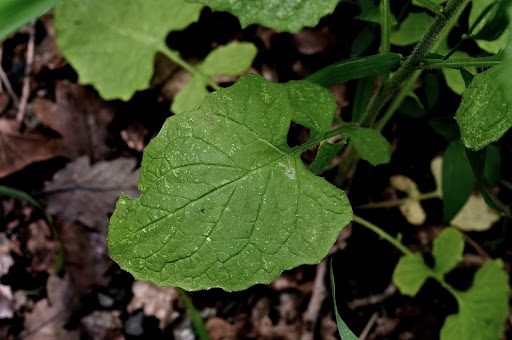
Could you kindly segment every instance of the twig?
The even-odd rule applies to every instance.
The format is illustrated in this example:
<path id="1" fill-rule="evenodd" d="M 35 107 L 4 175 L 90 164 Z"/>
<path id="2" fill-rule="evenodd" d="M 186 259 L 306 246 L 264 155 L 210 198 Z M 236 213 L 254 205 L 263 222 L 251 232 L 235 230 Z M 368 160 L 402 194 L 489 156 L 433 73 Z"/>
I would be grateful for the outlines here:
<path id="1" fill-rule="evenodd" d="M 7 75 L 3 69 L 3 68 L 0 61 L 0 83 L 4 83 L 3 84 L 11 99 L 16 107 L 19 105 L 19 100 L 12 87 L 9 80 Z"/>
<path id="2" fill-rule="evenodd" d="M 465 233 L 463 233 L 463 236 L 466 242 L 470 244 L 477 252 L 480 256 L 487 260 L 489 260 L 493 258 L 484 250 L 472 239 Z"/>
<path id="3" fill-rule="evenodd" d="M 35 35 L 35 25 L 34 21 L 26 28 L 28 29 L 29 37 L 27 48 L 25 69 L 23 81 L 22 92 L 21 98 L 19 102 L 17 116 L 16 114 L 16 119 L 18 122 L 22 122 L 24 117 L 28 100 L 30 93 L 30 88 L 31 76 L 34 59 Z"/>
<path id="4" fill-rule="evenodd" d="M 397 289 L 395 285 L 391 283 L 382 293 L 372 295 L 362 298 L 355 299 L 347 303 L 348 307 L 353 310 L 357 309 L 357 308 L 375 304 L 379 303 L 385 300 L 390 297 L 395 293 Z"/>
<path id="5" fill-rule="evenodd" d="M 307 309 L 304 314 L 303 319 L 307 326 L 313 328 L 317 321 L 323 302 L 327 296 L 328 292 L 325 283 L 325 278 L 327 271 L 327 258 L 323 258 L 325 259 L 317 265 L 317 272 L 314 280 L 312 296 L 308 304 Z"/>
<path id="6" fill-rule="evenodd" d="M 359 337 L 360 340 L 365 340 L 374 324 L 377 320 L 378 318 L 378 314 L 376 311 L 370 318 L 367 324 L 361 333 Z"/>

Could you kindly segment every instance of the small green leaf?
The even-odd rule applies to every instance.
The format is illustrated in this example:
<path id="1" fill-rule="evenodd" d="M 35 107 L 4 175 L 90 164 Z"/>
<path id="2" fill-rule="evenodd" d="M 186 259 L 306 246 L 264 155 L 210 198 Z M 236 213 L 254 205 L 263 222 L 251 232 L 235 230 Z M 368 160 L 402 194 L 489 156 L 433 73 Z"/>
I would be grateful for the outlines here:
<path id="1" fill-rule="evenodd" d="M 462 101 L 455 117 L 460 128 L 461 132 L 461 136 L 465 146 L 472 150 L 479 150 L 491 143 L 499 140 L 504 133 L 512 126 L 512 108 L 505 100 L 506 95 L 499 90 L 497 78 L 503 72 L 501 68 L 497 66 L 475 76 L 470 85 L 463 94 Z"/>
<path id="2" fill-rule="evenodd" d="M 37 18 L 45 13 L 55 6 L 61 0 L 33 0 L 29 1 L 11 0 L 2 0 L 0 3 L 0 42 L 31 21 Z"/>
<path id="3" fill-rule="evenodd" d="M 78 73 L 81 83 L 94 85 L 104 99 L 119 99 L 128 100 L 138 90 L 146 89 L 149 85 L 153 72 L 154 59 L 156 52 L 165 49 L 165 39 L 170 31 L 183 29 L 193 22 L 198 20 L 202 6 L 181 0 L 132 0 L 124 1 L 121 7 L 118 1 L 108 0 L 65 0 L 55 9 L 55 24 L 57 31 L 57 42 L 62 53 Z"/>
<path id="4" fill-rule="evenodd" d="M 392 280 L 403 295 L 415 296 L 418 292 L 426 280 L 430 275 L 431 271 L 424 261 L 421 253 L 414 253 L 410 255 L 405 255 L 401 257 L 393 273 Z"/>
<path id="5" fill-rule="evenodd" d="M 459 140 L 450 143 L 443 156 L 442 171 L 442 185 L 443 207 L 444 217 L 445 221 L 451 221 L 463 206 L 473 190 L 475 181 L 473 173 L 465 152 L 464 144 Z"/>
<path id="6" fill-rule="evenodd" d="M 251 24 L 258 24 L 275 29 L 275 30 L 296 33 L 305 27 L 312 27 L 316 26 L 321 18 L 328 14 L 332 13 L 340 0 L 317 0 L 313 1 L 305 0 L 282 0 L 278 1 L 270 0 L 240 0 L 236 1 L 228 0 L 197 0 L 217 11 L 226 11 L 238 17 L 242 26 L 245 27 Z"/>
<path id="7" fill-rule="evenodd" d="M 333 144 L 327 141 L 321 142 L 316 156 L 312 164 L 309 169 L 313 174 L 318 174 L 324 170 L 329 163 L 341 150 L 346 143 L 346 141 L 344 140 Z"/>
<path id="8" fill-rule="evenodd" d="M 204 81 L 198 77 L 194 75 L 192 75 L 188 83 L 177 93 L 173 99 L 171 106 L 171 111 L 176 114 L 186 112 L 194 109 L 198 107 L 202 102 L 206 96 L 209 92 L 206 87 Z"/>
<path id="9" fill-rule="evenodd" d="M 392 69 L 400 65 L 401 55 L 394 53 L 382 53 L 384 54 L 353 58 L 330 65 L 320 70 L 305 78 L 305 80 L 327 87 L 351 80 L 384 73 L 388 72 Z"/>
<path id="10" fill-rule="evenodd" d="M 501 260 L 493 260 L 486 263 L 476 272 L 472 287 L 468 291 L 456 293 L 456 298 L 459 305 L 459 310 L 457 314 L 448 316 L 441 330 L 440 340 L 449 340 L 453 339 L 468 340 L 493 340 L 503 338 L 503 329 L 505 325 L 509 311 L 509 307 L 508 303 L 509 297 L 508 276 L 505 271 Z"/>
<path id="11" fill-rule="evenodd" d="M 462 259 L 464 248 L 464 239 L 461 233 L 456 228 L 447 228 L 433 241 L 433 254 L 435 261 L 434 271 L 440 274 L 446 274 L 456 267 L 456 266 Z"/>
<path id="12" fill-rule="evenodd" d="M 369 128 L 358 128 L 347 131 L 350 139 L 354 147 L 361 158 L 367 161 L 374 166 L 381 164 L 389 163 L 391 156 L 391 146 L 387 140 L 377 130 Z"/>
<path id="13" fill-rule="evenodd" d="M 330 266 L 330 277 L 332 297 L 333 301 L 334 309 L 337 325 L 338 330 L 341 340 L 358 340 L 359 338 L 353 333 L 342 319 L 338 311 L 336 300 L 335 289 L 335 284 L 333 271 L 332 266 L 332 260 Z"/>
<path id="14" fill-rule="evenodd" d="M 422 36 L 435 19 L 424 12 L 418 13 L 414 13 L 414 12 L 409 14 L 403 22 L 399 26 L 398 30 L 392 31 L 391 36 L 391 43 L 398 46 L 407 46 L 419 41 Z"/>
<path id="15" fill-rule="evenodd" d="M 260 76 L 249 73 L 238 80 L 233 86 L 208 95 L 197 110 L 173 116 L 167 120 L 158 136 L 153 139 L 144 152 L 138 188 L 146 193 L 135 200 L 123 195 L 119 200 L 110 224 L 108 239 L 110 256 L 124 269 L 132 273 L 136 279 L 154 281 L 157 285 L 176 286 L 191 290 L 220 287 L 226 290 L 241 290 L 257 283 L 269 283 L 283 271 L 305 263 L 318 263 L 328 252 L 341 230 L 352 219 L 352 210 L 344 192 L 307 170 L 300 157 L 301 148 L 291 149 L 286 145 L 287 133 L 292 120 L 323 133 L 331 127 L 322 125 L 310 126 L 307 117 L 315 117 L 316 122 L 331 121 L 336 105 L 333 96 L 328 90 L 308 82 L 294 82 L 286 84 L 272 84 Z M 315 102 L 318 97 L 327 102 L 306 113 L 301 101 Z"/>
<path id="16" fill-rule="evenodd" d="M 237 75 L 247 70 L 251 65 L 258 51 L 254 44 L 246 42 L 232 42 L 226 45 L 218 47 L 211 52 L 205 59 L 205 60 L 198 65 L 198 69 L 207 75 L 211 76 L 224 75 Z"/>
<path id="17" fill-rule="evenodd" d="M 251 65 L 257 53 L 257 49 L 254 44 L 245 42 L 232 42 L 224 46 L 221 46 L 215 49 L 206 57 L 204 61 L 196 65 L 197 69 L 206 75 L 210 77 L 221 75 L 237 75 L 247 70 Z M 207 86 L 204 80 L 196 75 L 192 75 L 190 80 L 185 86 L 174 98 L 170 109 L 176 114 L 192 110 L 198 107 L 208 93 Z"/>

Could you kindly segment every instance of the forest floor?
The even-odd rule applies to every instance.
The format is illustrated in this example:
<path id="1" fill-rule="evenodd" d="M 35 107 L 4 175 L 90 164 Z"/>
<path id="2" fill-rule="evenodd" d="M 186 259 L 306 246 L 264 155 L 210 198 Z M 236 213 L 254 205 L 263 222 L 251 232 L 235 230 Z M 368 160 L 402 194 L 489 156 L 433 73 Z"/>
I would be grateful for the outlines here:
<path id="1" fill-rule="evenodd" d="M 177 288 L 157 288 L 151 283 L 135 281 L 131 275 L 121 270 L 108 256 L 106 238 L 110 215 L 121 192 L 137 196 L 138 171 L 143 149 L 171 114 L 169 107 L 176 90 L 182 87 L 189 75 L 158 55 L 151 89 L 137 93 L 129 102 L 102 100 L 92 87 L 79 84 L 76 73 L 58 51 L 51 13 L 2 43 L 0 57 L 1 67 L 12 88 L 3 85 L 0 89 L 0 184 L 26 192 L 36 199 L 54 219 L 49 221 L 41 210 L 25 201 L 7 196 L 0 197 L 0 339 L 195 339 L 190 316 Z M 361 226 L 351 224 L 345 227 L 325 260 L 319 264 L 303 266 L 285 272 L 270 285 L 257 285 L 244 291 L 228 293 L 218 289 L 188 293 L 205 322 L 211 339 L 337 339 L 338 335 L 329 283 L 329 263 L 332 258 L 339 312 L 351 329 L 363 339 L 436 339 L 447 315 L 458 311 L 453 297 L 434 281 L 428 281 L 415 298 L 401 295 L 390 280 L 401 252 Z M 250 71 L 280 82 L 301 78 L 320 68 L 349 56 L 353 37 L 343 33 L 354 28 L 352 13 L 345 8 L 326 18 L 315 29 L 306 29 L 297 34 L 280 33 L 256 26 L 241 29 L 236 19 L 230 15 L 204 10 L 200 20 L 182 32 L 172 33 L 172 47 L 190 62 L 200 61 L 213 47 L 235 40 L 253 42 L 260 51 Z M 392 163 L 374 168 L 364 161 L 344 187 L 357 214 L 375 223 L 393 235 L 401 232 L 403 242 L 412 249 L 430 255 L 432 241 L 444 227 L 441 200 L 435 199 L 422 202 L 428 218 L 419 226 L 411 226 L 397 208 L 357 209 L 359 205 L 403 197 L 389 182 L 390 176 L 399 174 L 411 177 L 423 193 L 436 188 L 429 162 L 446 148 L 447 142 L 424 120 L 397 114 L 383 132 L 393 146 Z M 512 261 L 512 225 L 510 219 L 502 218 L 487 231 L 466 233 L 469 243 L 463 261 L 448 278 L 458 289 L 468 288 L 475 270 L 489 257 L 502 258 L 509 274 Z M 344 117 L 355 89 L 352 83 L 331 87 L 339 104 L 338 115 Z M 512 137 L 510 130 L 502 139 L 502 175 L 512 181 Z M 441 90 L 441 102 L 452 115 L 460 100 L 454 94 Z M 307 131 L 299 126 L 292 126 L 288 142 L 297 145 L 308 139 Z M 512 339 L 512 319 L 510 315 L 505 335 Z M 511 202 L 511 192 L 498 193 L 504 202 Z M 311 162 L 314 150 L 303 155 L 305 162 Z M 234 82 L 236 77 L 222 79 L 224 86 Z M 334 170 L 322 175 L 333 180 Z"/>

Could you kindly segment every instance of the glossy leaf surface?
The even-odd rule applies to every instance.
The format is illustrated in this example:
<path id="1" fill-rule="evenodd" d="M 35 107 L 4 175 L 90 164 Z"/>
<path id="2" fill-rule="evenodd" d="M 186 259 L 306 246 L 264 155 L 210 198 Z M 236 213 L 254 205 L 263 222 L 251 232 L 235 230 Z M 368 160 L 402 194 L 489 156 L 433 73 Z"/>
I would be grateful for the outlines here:
<path id="1" fill-rule="evenodd" d="M 217 11 L 226 11 L 238 17 L 243 27 L 253 24 L 259 24 L 280 31 L 286 31 L 296 33 L 306 26 L 311 27 L 316 26 L 321 18 L 326 15 L 332 13 L 340 0 L 317 0 L 313 1 L 305 0 L 240 0 L 236 1 L 228 0 L 197 0 Z"/>
<path id="2" fill-rule="evenodd" d="M 352 211 L 344 192 L 308 171 L 300 159 L 301 148 L 291 149 L 285 144 L 291 119 L 319 133 L 329 130 L 336 105 L 331 93 L 319 86 L 306 82 L 292 82 L 285 84 L 273 84 L 254 74 L 246 74 L 231 87 L 208 95 L 199 109 L 169 118 L 158 135 L 144 151 L 139 187 L 146 194 L 134 199 L 122 195 L 110 222 L 109 237 L 109 254 L 122 268 L 131 272 L 137 279 L 154 281 L 157 285 L 178 286 L 188 290 L 194 290 L 220 287 L 226 290 L 241 290 L 257 283 L 269 283 L 284 270 L 306 263 L 317 263 L 326 255 L 343 227 L 351 220 Z"/>
<path id="3" fill-rule="evenodd" d="M 500 90 L 498 78 L 503 71 L 501 67 L 497 66 L 490 69 L 475 76 L 469 87 L 463 94 L 461 105 L 457 111 L 455 118 L 460 128 L 462 141 L 467 148 L 477 151 L 483 148 L 489 144 L 500 139 L 503 135 L 512 125 L 512 106 L 510 106 L 506 99 L 508 95 Z"/>

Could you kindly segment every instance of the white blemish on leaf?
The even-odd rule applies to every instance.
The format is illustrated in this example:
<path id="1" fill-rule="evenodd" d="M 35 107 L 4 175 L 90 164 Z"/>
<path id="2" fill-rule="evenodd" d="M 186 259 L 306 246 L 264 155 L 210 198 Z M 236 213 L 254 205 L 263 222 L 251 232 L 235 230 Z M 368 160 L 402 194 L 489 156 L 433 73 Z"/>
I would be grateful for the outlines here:
<path id="1" fill-rule="evenodd" d="M 288 161 L 288 165 L 286 165 L 280 162 L 278 164 L 286 169 L 285 174 L 289 179 L 295 179 L 295 170 L 292 165 L 291 163 L 291 159 L 288 157 L 287 156 Z"/>

